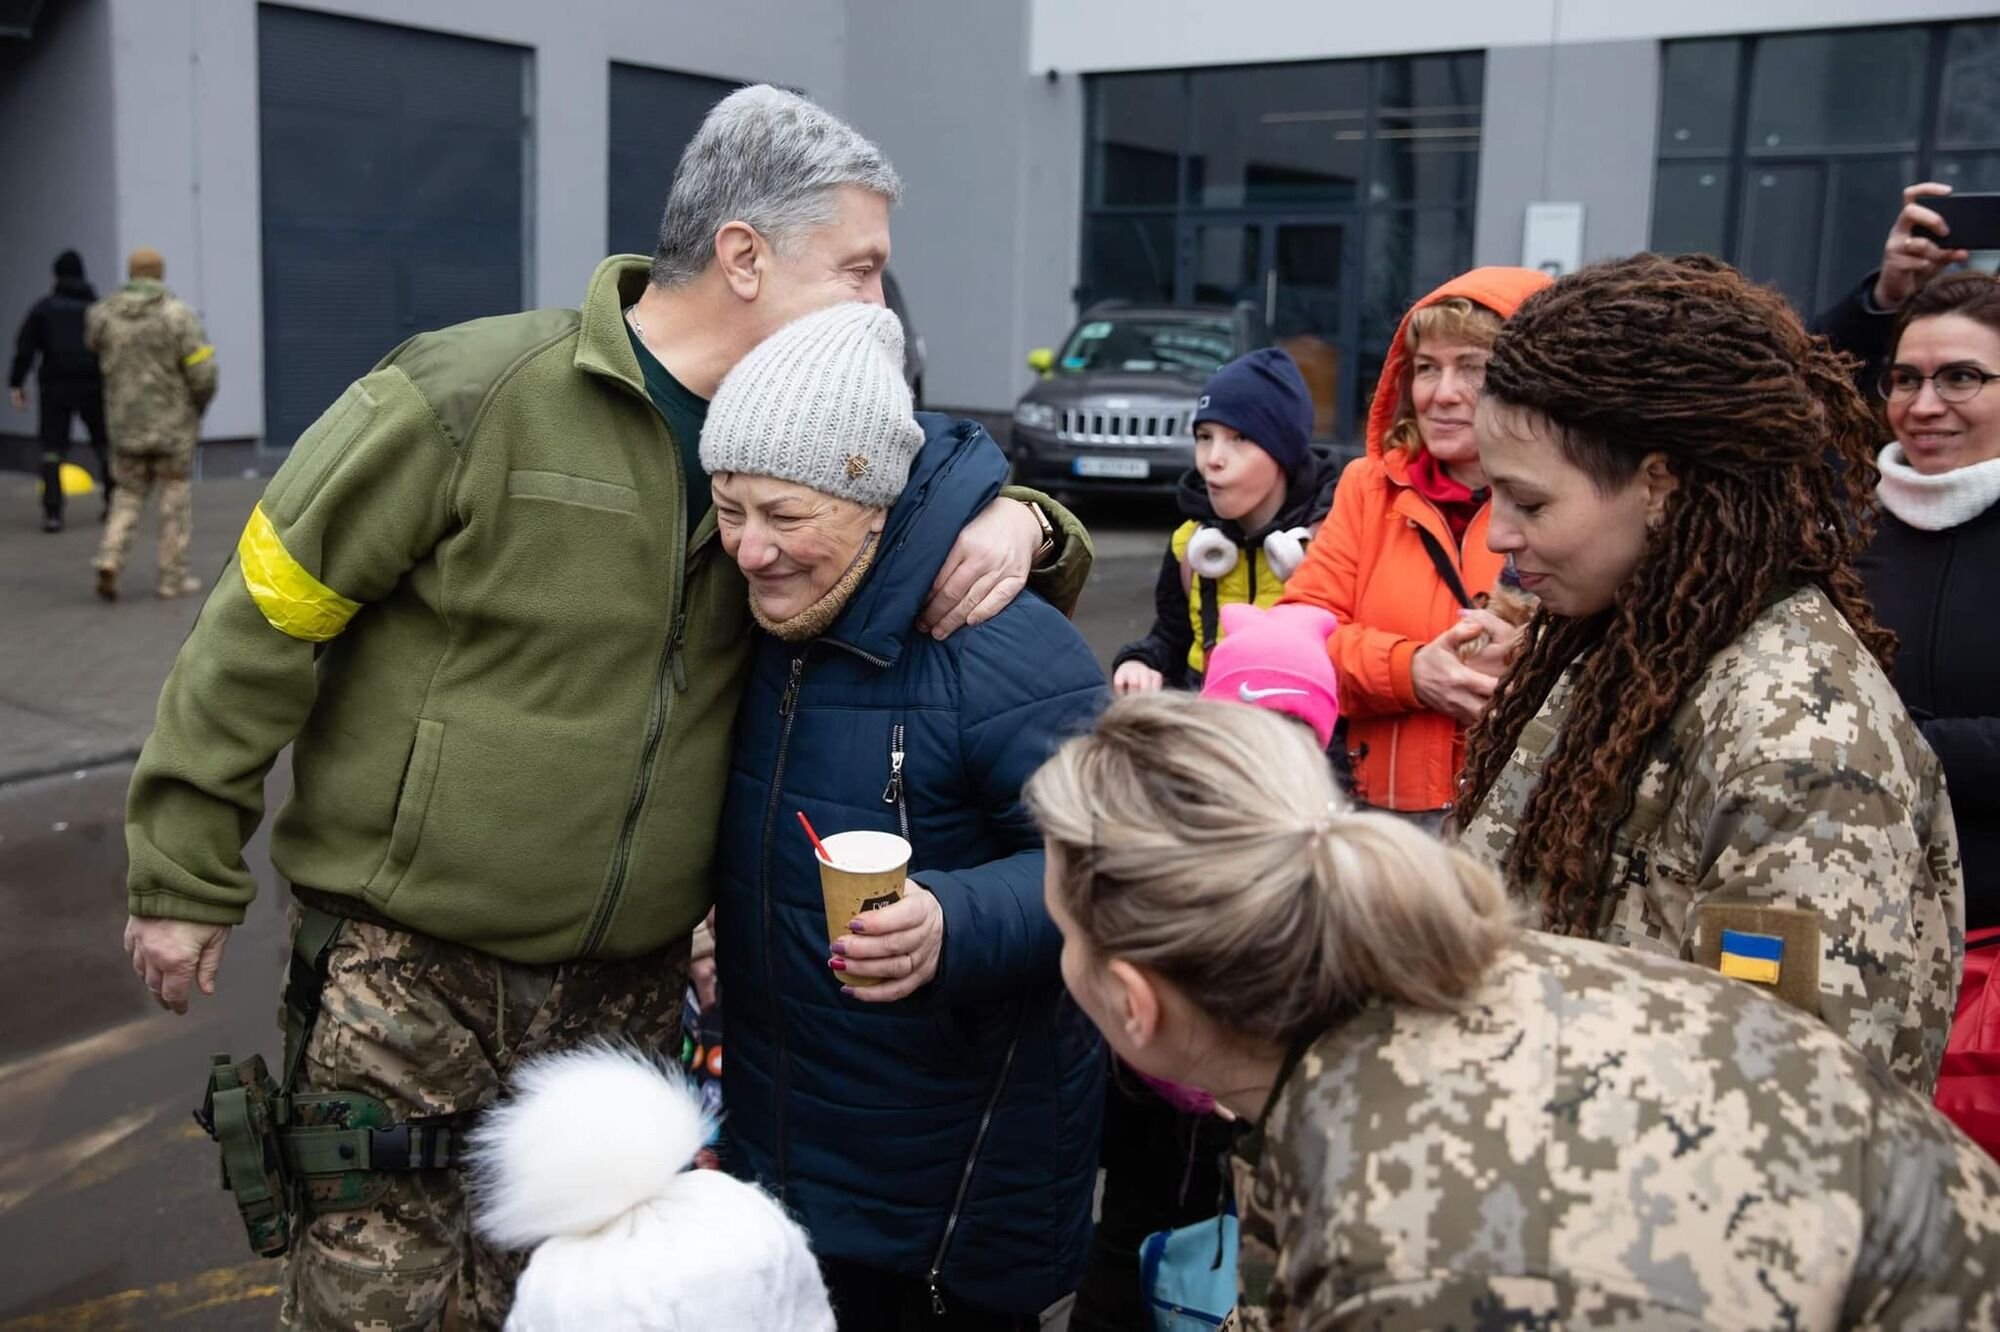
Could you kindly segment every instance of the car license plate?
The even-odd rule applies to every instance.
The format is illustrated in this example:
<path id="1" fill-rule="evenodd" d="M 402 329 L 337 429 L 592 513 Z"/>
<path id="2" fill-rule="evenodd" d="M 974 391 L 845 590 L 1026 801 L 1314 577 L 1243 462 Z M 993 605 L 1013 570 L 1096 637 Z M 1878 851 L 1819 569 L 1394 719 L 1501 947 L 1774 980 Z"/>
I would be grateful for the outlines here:
<path id="1" fill-rule="evenodd" d="M 1073 471 L 1076 476 L 1090 478 L 1143 480 L 1147 478 L 1150 470 L 1148 461 L 1142 458 L 1115 458 L 1085 456 L 1073 460 Z"/>

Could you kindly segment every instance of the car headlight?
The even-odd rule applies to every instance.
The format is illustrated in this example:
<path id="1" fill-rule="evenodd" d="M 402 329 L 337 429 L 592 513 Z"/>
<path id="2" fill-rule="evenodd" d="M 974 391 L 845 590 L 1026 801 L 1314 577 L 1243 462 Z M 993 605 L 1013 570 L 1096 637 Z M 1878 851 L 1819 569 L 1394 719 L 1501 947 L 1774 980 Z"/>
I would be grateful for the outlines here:
<path id="1" fill-rule="evenodd" d="M 1024 400 L 1015 407 L 1013 418 L 1016 424 L 1029 429 L 1046 430 L 1056 430 L 1059 418 L 1058 409 L 1052 405 Z"/>

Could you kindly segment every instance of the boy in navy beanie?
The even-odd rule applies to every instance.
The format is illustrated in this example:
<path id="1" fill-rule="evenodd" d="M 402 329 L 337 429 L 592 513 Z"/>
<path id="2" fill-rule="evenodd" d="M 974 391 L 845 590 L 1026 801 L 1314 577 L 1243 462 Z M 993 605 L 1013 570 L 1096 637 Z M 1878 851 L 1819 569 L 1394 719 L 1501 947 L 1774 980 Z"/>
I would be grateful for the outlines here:
<path id="1" fill-rule="evenodd" d="M 1220 607 L 1230 604 L 1274 605 L 1330 505 L 1336 471 L 1329 459 L 1309 449 L 1315 407 L 1305 380 L 1289 353 L 1276 347 L 1259 349 L 1222 366 L 1205 385 L 1194 410 L 1195 467 L 1182 478 L 1179 504 L 1186 519 L 1172 536 L 1156 588 L 1156 621 L 1146 637 L 1122 648 L 1114 663 L 1113 688 L 1119 696 L 1167 687 L 1199 688 L 1208 652 L 1221 637 Z"/>

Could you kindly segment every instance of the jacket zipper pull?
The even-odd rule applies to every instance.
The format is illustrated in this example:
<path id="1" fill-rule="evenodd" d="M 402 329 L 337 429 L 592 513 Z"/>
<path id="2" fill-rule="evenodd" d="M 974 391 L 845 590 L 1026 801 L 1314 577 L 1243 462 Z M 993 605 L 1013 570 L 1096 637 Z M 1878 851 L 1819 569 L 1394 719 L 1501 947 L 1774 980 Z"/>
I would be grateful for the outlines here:
<path id="1" fill-rule="evenodd" d="M 939 1271 L 933 1267 L 928 1276 L 928 1287 L 931 1298 L 933 1314 L 938 1317 L 944 1317 L 947 1312 L 939 1284 Z"/>
<path id="2" fill-rule="evenodd" d="M 801 653 L 794 656 L 791 661 L 788 681 L 780 703 L 780 717 L 789 719 L 795 706 L 803 667 L 804 657 Z"/>
<path id="3" fill-rule="evenodd" d="M 670 641 L 670 653 L 673 678 L 677 692 L 684 693 L 688 687 L 684 659 L 684 652 L 686 621 L 685 608 L 676 614 Z"/>
<path id="4" fill-rule="evenodd" d="M 891 774 L 883 795 L 883 803 L 894 805 L 902 796 L 902 776 L 905 753 L 900 743 L 900 735 L 891 752 Z"/>

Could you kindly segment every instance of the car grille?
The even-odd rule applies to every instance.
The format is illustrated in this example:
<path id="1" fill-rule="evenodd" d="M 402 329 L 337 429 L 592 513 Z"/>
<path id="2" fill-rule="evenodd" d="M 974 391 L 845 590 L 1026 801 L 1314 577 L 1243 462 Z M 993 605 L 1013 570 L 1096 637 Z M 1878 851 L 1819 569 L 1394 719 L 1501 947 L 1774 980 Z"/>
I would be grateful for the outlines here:
<path id="1" fill-rule="evenodd" d="M 1141 411 L 1108 411 L 1084 407 L 1064 409 L 1058 438 L 1065 442 L 1081 444 L 1147 446 L 1162 447 L 1191 444 L 1191 438 L 1184 433 L 1186 410 L 1160 409 Z"/>

